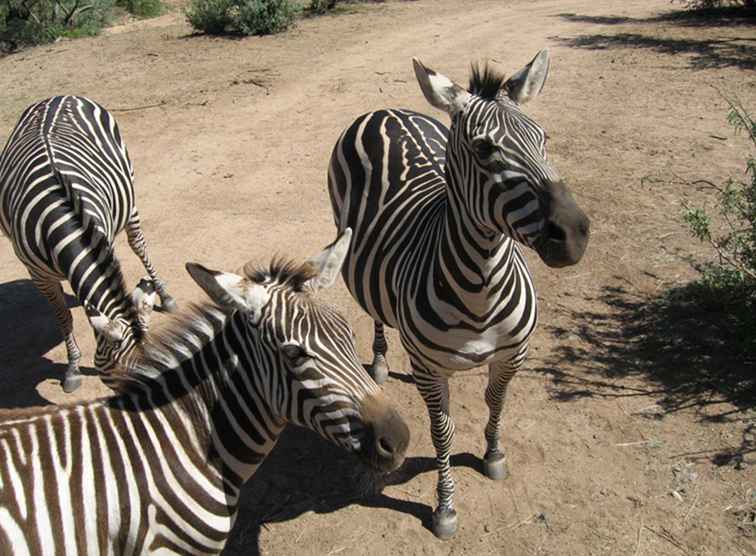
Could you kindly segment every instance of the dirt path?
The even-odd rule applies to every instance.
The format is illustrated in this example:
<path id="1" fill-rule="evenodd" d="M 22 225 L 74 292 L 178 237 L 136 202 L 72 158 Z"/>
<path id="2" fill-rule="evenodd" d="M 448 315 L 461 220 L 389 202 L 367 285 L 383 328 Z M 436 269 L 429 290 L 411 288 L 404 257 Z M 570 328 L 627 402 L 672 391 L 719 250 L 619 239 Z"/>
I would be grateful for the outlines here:
<path id="1" fill-rule="evenodd" d="M 544 309 L 530 365 L 512 384 L 505 416 L 512 477 L 501 483 L 489 483 L 478 471 L 485 415 L 483 372 L 454 379 L 452 398 L 458 433 L 454 450 L 461 529 L 454 540 L 442 544 L 426 529 L 436 486 L 425 410 L 412 385 L 396 379 L 386 386 L 412 424 L 413 439 L 405 475 L 379 497 L 356 500 L 349 460 L 310 434 L 291 430 L 250 486 L 228 554 L 387 554 L 600 554 L 744 554 L 756 552 L 746 512 L 737 512 L 755 483 L 753 402 L 709 380 L 712 370 L 729 369 L 748 384 L 749 372 L 731 362 L 698 313 L 668 313 L 648 310 L 663 291 L 694 276 L 684 255 L 704 252 L 687 238 L 677 221 L 683 185 L 673 183 L 675 176 L 720 180 L 743 166 L 743 143 L 728 130 L 720 88 L 756 110 L 756 36 L 754 24 L 719 25 L 659 17 L 670 6 L 666 0 L 417 1 L 359 7 L 351 14 L 302 21 L 292 32 L 272 37 L 233 40 L 191 36 L 178 13 L 94 38 L 42 47 L 0 59 L 0 136 L 5 137 L 25 105 L 55 93 L 85 94 L 117 111 L 138 175 L 138 201 L 153 258 L 180 302 L 201 298 L 182 266 L 189 259 L 232 270 L 248 259 L 267 260 L 274 251 L 304 258 L 334 236 L 324 178 L 330 150 L 341 129 L 361 113 L 382 106 L 400 106 L 430 112 L 413 78 L 411 55 L 464 83 L 469 61 L 490 57 L 511 73 L 546 45 L 552 50 L 552 72 L 544 94 L 529 110 L 551 134 L 550 155 L 593 220 L 592 243 L 584 263 L 571 270 L 553 272 L 531 257 Z M 6 407 L 66 400 L 58 385 L 66 355 L 44 301 L 35 293 L 9 247 L 0 250 L 0 403 Z M 327 295 L 356 325 L 362 357 L 369 359 L 370 323 L 341 286 Z M 93 354 L 93 341 L 81 308 L 76 307 L 76 332 L 86 360 Z M 123 241 L 118 246 L 127 276 L 135 282 L 143 272 Z M 396 371 L 408 367 L 393 335 L 389 361 Z M 105 393 L 93 377 L 79 393 L 83 398 Z"/>

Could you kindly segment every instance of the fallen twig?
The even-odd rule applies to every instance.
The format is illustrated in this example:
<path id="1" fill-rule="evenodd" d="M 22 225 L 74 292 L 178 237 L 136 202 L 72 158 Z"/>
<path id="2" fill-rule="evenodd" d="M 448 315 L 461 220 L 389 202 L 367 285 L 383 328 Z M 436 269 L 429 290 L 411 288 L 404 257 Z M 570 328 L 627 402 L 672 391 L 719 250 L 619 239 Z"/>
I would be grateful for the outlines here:
<path id="1" fill-rule="evenodd" d="M 639 528 L 638 527 L 636 546 L 634 553 L 634 556 L 636 556 L 639 552 L 644 524 L 643 518 L 641 518 L 641 522 Z"/>
<path id="2" fill-rule="evenodd" d="M 116 108 L 109 108 L 109 111 L 114 112 L 126 112 L 142 110 L 154 108 L 162 106 L 167 103 L 164 101 L 160 101 L 159 103 L 147 105 L 138 106 L 134 107 Z"/>
<path id="3" fill-rule="evenodd" d="M 644 526 L 645 528 L 653 533 L 660 538 L 668 542 L 680 550 L 687 555 L 687 551 L 681 543 L 672 537 L 670 533 L 663 529 L 661 533 L 648 526 Z"/>
<path id="4" fill-rule="evenodd" d="M 662 442 L 658 440 L 650 439 L 652 440 L 648 440 L 633 442 L 622 443 L 614 444 L 615 447 L 624 447 L 639 446 L 658 447 L 662 447 Z"/>
<path id="5" fill-rule="evenodd" d="M 683 524 L 685 524 L 696 504 L 699 498 L 700 494 L 700 486 L 697 490 L 696 495 L 690 507 L 683 518 Z"/>

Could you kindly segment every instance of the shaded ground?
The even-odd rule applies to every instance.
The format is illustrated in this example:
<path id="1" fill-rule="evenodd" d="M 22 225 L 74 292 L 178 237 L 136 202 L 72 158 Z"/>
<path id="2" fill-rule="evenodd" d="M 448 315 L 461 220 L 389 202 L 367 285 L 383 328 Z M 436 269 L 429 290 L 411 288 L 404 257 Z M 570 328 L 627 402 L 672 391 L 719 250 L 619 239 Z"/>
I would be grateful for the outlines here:
<path id="1" fill-rule="evenodd" d="M 396 372 L 386 388 L 410 423 L 412 436 L 408 466 L 378 495 L 369 495 L 353 461 L 306 431 L 290 429 L 249 486 L 227 554 L 716 554 L 754 554 L 755 464 L 754 360 L 731 350 L 728 318 L 687 302 L 670 304 L 666 291 L 681 288 L 695 275 L 688 258 L 707 255 L 679 226 L 679 199 L 684 193 L 704 202 L 703 192 L 689 191 L 684 182 L 701 177 L 715 181 L 742 170 L 746 143 L 729 132 L 721 89 L 756 111 L 755 28 L 751 17 L 697 18 L 670 13 L 667 0 L 419 1 L 359 6 L 353 14 L 304 20 L 294 31 L 271 37 L 229 40 L 191 35 L 179 12 L 116 28 L 100 37 L 40 47 L 0 59 L 0 136 L 6 137 L 23 107 L 58 92 L 88 94 L 116 112 L 138 174 L 138 202 L 152 257 L 179 303 L 200 297 L 182 267 L 189 259 L 232 270 L 248 259 L 267 260 L 274 251 L 300 258 L 316 252 L 334 236 L 324 179 L 328 157 L 337 135 L 360 113 L 387 105 L 429 111 L 412 76 L 411 55 L 464 83 L 470 61 L 487 57 L 511 73 L 546 45 L 554 58 L 546 90 L 528 111 L 549 130 L 551 158 L 593 220 L 592 244 L 579 267 L 555 272 L 529 256 L 541 296 L 542 316 L 529 367 L 513 381 L 505 414 L 511 478 L 492 484 L 478 471 L 486 415 L 483 370 L 454 378 L 451 402 L 458 432 L 454 450 L 461 531 L 451 542 L 439 543 L 426 528 L 436 492 L 426 412 L 411 382 L 401 379 L 408 364 L 392 332 L 389 360 Z M 0 246 L 0 407 L 67 400 L 58 383 L 67 359 L 50 311 L 7 245 Z M 325 294 L 356 326 L 361 357 L 368 360 L 372 325 L 341 286 Z M 84 364 L 91 364 L 94 342 L 81 307 L 72 307 Z M 130 283 L 144 273 L 121 237 L 117 247 Z M 80 398 L 104 393 L 96 379 L 87 376 Z"/>
<path id="2" fill-rule="evenodd" d="M 659 53 L 671 55 L 689 55 L 689 65 L 695 69 L 718 68 L 733 66 L 744 69 L 756 69 L 756 36 L 753 31 L 756 26 L 756 9 L 735 9 L 667 12 L 649 17 L 636 18 L 624 16 L 595 16 L 572 13 L 562 13 L 557 16 L 568 21 L 602 25 L 623 25 L 625 29 L 638 32 L 589 33 L 561 39 L 564 44 L 572 47 L 592 49 L 626 48 L 637 49 L 650 49 Z M 740 28 L 741 32 L 723 37 L 713 33 L 678 36 L 659 36 L 659 27 L 668 25 L 700 29 L 725 28 L 729 29 Z"/>

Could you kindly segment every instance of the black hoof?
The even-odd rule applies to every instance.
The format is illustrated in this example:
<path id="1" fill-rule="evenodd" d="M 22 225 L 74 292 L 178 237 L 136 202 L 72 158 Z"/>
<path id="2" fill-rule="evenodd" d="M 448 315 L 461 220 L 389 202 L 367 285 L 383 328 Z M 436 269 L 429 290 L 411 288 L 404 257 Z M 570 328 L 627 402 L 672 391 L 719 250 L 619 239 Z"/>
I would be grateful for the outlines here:
<path id="1" fill-rule="evenodd" d="M 435 536 L 442 540 L 448 540 L 454 536 L 458 527 L 458 521 L 456 511 L 452 510 L 437 510 L 433 513 L 432 524 L 432 530 Z"/>
<path id="2" fill-rule="evenodd" d="M 75 374 L 74 375 L 66 376 L 62 384 L 63 391 L 66 393 L 71 393 L 77 390 L 81 385 L 81 374 Z"/>
<path id="3" fill-rule="evenodd" d="M 502 453 L 497 452 L 485 456 L 483 466 L 484 472 L 486 476 L 493 480 L 504 480 L 508 475 L 508 470 L 506 462 L 506 456 Z"/>

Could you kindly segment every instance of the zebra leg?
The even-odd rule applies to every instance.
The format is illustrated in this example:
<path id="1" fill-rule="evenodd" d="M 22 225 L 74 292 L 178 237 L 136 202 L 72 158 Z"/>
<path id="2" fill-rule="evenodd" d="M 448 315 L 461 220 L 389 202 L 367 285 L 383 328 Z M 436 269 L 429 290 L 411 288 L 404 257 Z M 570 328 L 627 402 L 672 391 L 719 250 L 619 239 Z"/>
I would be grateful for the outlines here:
<path id="1" fill-rule="evenodd" d="M 378 321 L 374 321 L 374 340 L 372 345 L 373 355 L 373 361 L 369 368 L 369 373 L 377 384 L 383 384 L 389 376 L 389 367 L 385 357 L 388 348 L 386 339 L 384 333 L 384 325 Z"/>
<path id="2" fill-rule="evenodd" d="M 508 385 L 520 366 L 507 361 L 493 363 L 489 365 L 489 379 L 485 394 L 485 400 L 489 409 L 489 419 L 485 429 L 485 436 L 487 444 L 487 448 L 484 458 L 484 472 L 491 480 L 503 480 L 508 474 L 505 452 L 500 448 L 500 430 L 501 415 Z"/>
<path id="3" fill-rule="evenodd" d="M 440 374 L 428 371 L 413 360 L 412 364 L 415 381 L 418 389 L 426 404 L 429 413 L 432 439 L 436 454 L 436 463 L 438 470 L 438 481 L 437 486 L 438 506 L 433 514 L 432 527 L 433 532 L 438 538 L 446 540 L 452 537 L 456 532 L 458 524 L 457 515 L 453 505 L 453 499 L 455 487 L 450 465 L 450 453 L 454 435 L 455 426 L 449 411 L 449 396 L 448 379 Z"/>
<path id="4" fill-rule="evenodd" d="M 62 385 L 64 392 L 70 393 L 78 389 L 81 384 L 81 376 L 79 366 L 81 354 L 73 334 L 73 320 L 71 312 L 66 306 L 63 290 L 60 281 L 33 274 L 31 276 L 33 282 L 52 306 L 58 326 L 63 336 L 66 345 L 68 361 L 68 367 Z"/>
<path id="5" fill-rule="evenodd" d="M 146 242 L 141 227 L 139 213 L 135 207 L 126 226 L 126 232 L 129 245 L 133 251 L 140 259 L 154 284 L 156 290 L 161 300 L 162 309 L 168 312 L 175 312 L 177 308 L 175 300 L 167 293 L 166 284 L 158 276 L 151 262 L 147 252 Z"/>

